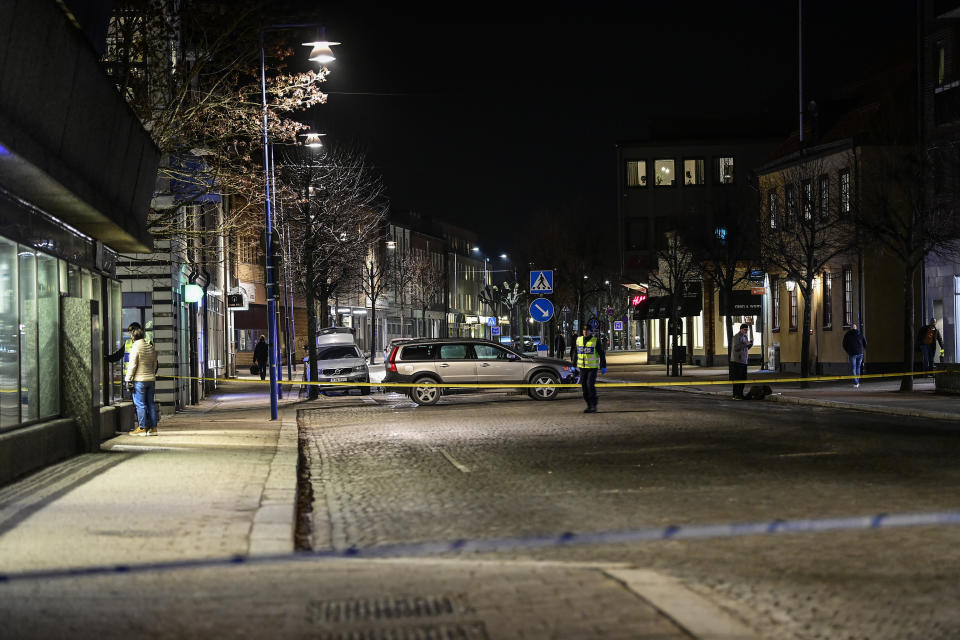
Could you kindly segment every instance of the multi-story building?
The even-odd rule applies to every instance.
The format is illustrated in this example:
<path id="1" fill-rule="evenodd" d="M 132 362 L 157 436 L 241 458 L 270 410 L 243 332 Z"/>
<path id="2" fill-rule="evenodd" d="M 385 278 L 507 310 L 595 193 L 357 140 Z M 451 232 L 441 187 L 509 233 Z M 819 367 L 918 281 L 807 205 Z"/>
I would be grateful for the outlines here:
<path id="1" fill-rule="evenodd" d="M 953 179 L 947 183 L 950 188 L 940 188 L 943 181 L 938 180 L 935 172 L 930 172 L 926 191 L 928 206 L 942 206 L 956 210 L 960 194 L 957 189 L 956 177 L 960 163 L 960 53 L 960 0 L 922 0 L 921 5 L 921 73 L 920 92 L 922 149 L 930 155 L 939 155 L 947 160 Z M 954 363 L 960 362 L 960 262 L 933 256 L 926 261 L 924 272 L 921 320 L 925 323 L 934 316 L 944 340 L 944 361 Z"/>
<path id="2" fill-rule="evenodd" d="M 121 97 L 99 63 L 107 25 L 107 3 L 80 3 L 81 14 L 70 13 L 71 2 L 0 2 L 0 178 L 0 483 L 79 452 L 98 450 L 99 443 L 132 422 L 132 405 L 121 398 L 120 367 L 107 365 L 103 358 L 121 345 L 121 285 L 115 267 L 120 253 L 148 251 L 152 240 L 146 230 L 147 209 L 156 177 L 159 153 L 137 118 Z"/>
<path id="3" fill-rule="evenodd" d="M 727 216 L 737 209 L 756 206 L 752 198 L 751 178 L 756 167 L 764 161 L 776 145 L 767 138 L 753 139 L 743 136 L 687 142 L 656 141 L 618 144 L 617 149 L 620 245 L 620 267 L 624 285 L 648 296 L 658 296 L 658 291 L 648 291 L 649 274 L 658 270 L 658 253 L 665 248 L 669 232 L 677 232 L 681 238 L 692 233 L 697 226 L 721 229 Z M 702 288 L 705 297 L 693 296 L 698 303 L 684 308 L 681 344 L 688 346 L 687 357 L 690 363 L 713 364 L 726 358 L 726 334 L 716 292 L 704 281 Z M 633 342 L 629 336 L 638 336 L 636 343 L 646 347 L 651 361 L 661 359 L 668 332 L 666 320 L 669 311 L 658 304 L 642 306 L 647 314 L 636 314 L 629 324 L 628 341 Z M 760 348 L 758 344 L 754 350 L 759 357 Z"/>

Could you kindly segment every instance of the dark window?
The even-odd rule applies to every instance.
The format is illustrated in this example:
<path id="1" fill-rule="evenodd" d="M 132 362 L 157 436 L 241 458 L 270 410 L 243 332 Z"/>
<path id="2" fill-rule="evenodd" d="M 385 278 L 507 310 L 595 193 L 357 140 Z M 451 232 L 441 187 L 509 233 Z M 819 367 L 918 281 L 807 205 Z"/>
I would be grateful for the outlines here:
<path id="1" fill-rule="evenodd" d="M 796 225 L 797 217 L 797 206 L 795 189 L 794 185 L 787 185 L 785 188 L 785 202 L 786 214 L 785 227 L 791 230 Z"/>
<path id="2" fill-rule="evenodd" d="M 848 214 L 851 210 L 850 176 L 849 169 L 844 169 L 839 172 L 839 210 L 841 214 Z"/>
<path id="3" fill-rule="evenodd" d="M 444 344 L 440 346 L 439 360 L 460 360 L 467 359 L 472 357 L 472 350 L 465 344 Z"/>
<path id="4" fill-rule="evenodd" d="M 772 316 L 772 331 L 780 331 L 780 317 L 781 313 L 780 294 L 780 279 L 774 276 L 771 280 Z"/>
<path id="5" fill-rule="evenodd" d="M 811 221 L 813 216 L 813 192 L 811 180 L 806 180 L 801 183 L 801 196 L 803 216 L 804 223 L 807 223 Z"/>
<path id="6" fill-rule="evenodd" d="M 944 42 L 937 42 L 935 48 L 935 67 L 937 71 L 937 87 L 941 86 L 945 84 L 947 80 L 946 53 L 946 47 Z"/>
<path id="7" fill-rule="evenodd" d="M 829 178 L 826 174 L 819 177 L 819 213 L 822 219 L 826 219 L 829 215 Z"/>
<path id="8" fill-rule="evenodd" d="M 842 272 L 843 282 L 843 323 L 845 327 L 851 326 L 853 322 L 853 286 L 852 271 L 849 267 L 845 267 Z"/>
<path id="9" fill-rule="evenodd" d="M 401 356 L 401 360 L 408 361 L 422 361 L 433 360 L 434 358 L 435 345 L 427 344 L 423 345 L 412 345 L 404 347 Z"/>
<path id="10" fill-rule="evenodd" d="M 648 219 L 642 218 L 643 219 L 631 220 L 628 227 L 627 249 L 632 250 L 647 250 L 647 237 Z"/>
<path id="11" fill-rule="evenodd" d="M 317 356 L 317 360 L 332 360 L 350 358 L 358 358 L 362 357 L 355 345 L 337 345 L 318 349 Z"/>
<path id="12" fill-rule="evenodd" d="M 797 331 L 798 327 L 798 294 L 796 285 L 794 285 L 792 289 L 788 292 L 789 296 L 790 311 L 789 322 L 790 322 L 789 327 L 791 331 Z"/>
<path id="13" fill-rule="evenodd" d="M 776 189 L 771 189 L 768 193 L 768 205 L 769 225 L 771 229 L 776 229 L 778 226 L 779 213 L 778 208 L 779 203 L 777 191 Z"/>
<path id="14" fill-rule="evenodd" d="M 832 329 L 832 280 L 829 273 L 825 272 L 823 275 L 823 329 Z"/>

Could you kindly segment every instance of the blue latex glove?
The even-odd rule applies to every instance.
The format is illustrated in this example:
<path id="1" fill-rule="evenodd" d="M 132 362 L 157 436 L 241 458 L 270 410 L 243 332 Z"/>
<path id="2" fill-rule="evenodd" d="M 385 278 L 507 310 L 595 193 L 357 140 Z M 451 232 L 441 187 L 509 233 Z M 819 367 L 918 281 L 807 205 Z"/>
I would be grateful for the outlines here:
<path id="1" fill-rule="evenodd" d="M 607 370 L 605 367 L 601 369 L 601 374 L 605 374 Z"/>

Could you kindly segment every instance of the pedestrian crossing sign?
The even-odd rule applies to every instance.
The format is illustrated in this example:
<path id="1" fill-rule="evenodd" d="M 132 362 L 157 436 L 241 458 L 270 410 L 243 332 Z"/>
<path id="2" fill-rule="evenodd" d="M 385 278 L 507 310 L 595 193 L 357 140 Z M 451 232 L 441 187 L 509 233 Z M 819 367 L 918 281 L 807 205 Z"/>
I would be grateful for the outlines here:
<path id="1" fill-rule="evenodd" d="M 554 289 L 553 282 L 553 270 L 535 270 L 530 272 L 530 288 L 529 292 L 532 294 L 552 294 Z"/>

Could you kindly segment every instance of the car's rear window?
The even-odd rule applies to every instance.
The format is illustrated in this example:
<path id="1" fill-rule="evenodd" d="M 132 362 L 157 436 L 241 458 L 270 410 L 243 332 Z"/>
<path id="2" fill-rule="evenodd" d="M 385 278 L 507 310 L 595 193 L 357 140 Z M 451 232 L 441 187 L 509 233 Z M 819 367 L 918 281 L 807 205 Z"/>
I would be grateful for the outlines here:
<path id="1" fill-rule="evenodd" d="M 351 358 L 358 358 L 362 357 L 355 345 L 337 345 L 319 349 L 317 353 L 318 360 L 331 360 Z"/>
<path id="2" fill-rule="evenodd" d="M 429 344 L 424 344 L 422 345 L 412 345 L 403 347 L 401 359 L 407 361 L 415 361 L 434 360 L 434 351 L 435 345 Z"/>

